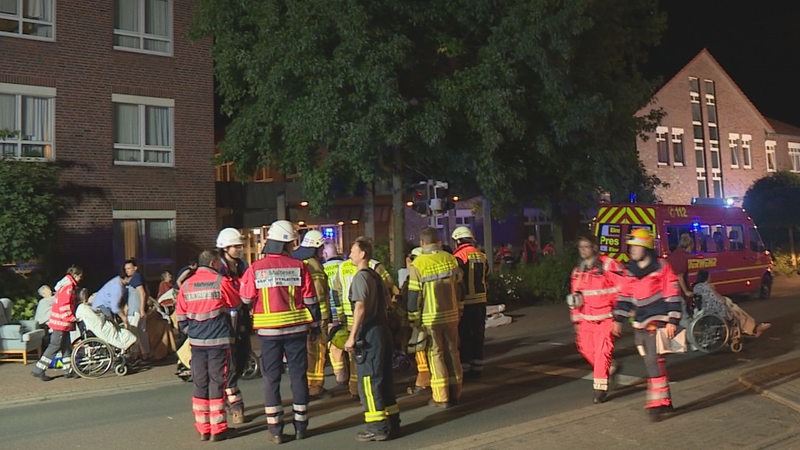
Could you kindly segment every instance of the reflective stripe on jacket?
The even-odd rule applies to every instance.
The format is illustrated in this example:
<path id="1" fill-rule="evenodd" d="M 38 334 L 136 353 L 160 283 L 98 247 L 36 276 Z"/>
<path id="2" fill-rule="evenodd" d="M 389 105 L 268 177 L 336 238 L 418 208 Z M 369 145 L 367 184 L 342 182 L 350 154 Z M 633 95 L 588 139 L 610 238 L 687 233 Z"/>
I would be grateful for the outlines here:
<path id="1" fill-rule="evenodd" d="M 211 268 L 200 266 L 196 272 L 181 285 L 176 302 L 176 316 L 180 327 L 188 336 L 191 345 L 202 347 L 226 347 L 233 343 L 233 337 L 229 311 L 238 307 L 241 301 L 230 277 L 224 276 Z"/>
<path id="2" fill-rule="evenodd" d="M 623 322 L 629 318 L 633 317 L 633 328 L 643 329 L 653 322 L 667 322 L 678 325 L 681 317 L 681 305 L 682 299 L 677 277 L 665 261 L 659 259 L 655 262 L 659 266 L 654 270 L 641 278 L 637 278 L 632 272 L 630 268 L 626 267 L 618 301 L 613 313 L 616 321 Z"/>
<path id="3" fill-rule="evenodd" d="M 340 302 L 344 313 L 347 317 L 352 317 L 353 313 L 352 305 L 349 299 L 349 292 L 351 283 L 353 278 L 359 269 L 349 259 L 342 262 L 339 266 L 333 282 L 333 287 Z M 369 267 L 377 272 L 381 279 L 388 293 L 393 292 L 393 281 L 389 273 L 379 261 L 372 259 L 369 262 Z"/>
<path id="4" fill-rule="evenodd" d="M 604 255 L 598 255 L 593 266 L 587 267 L 583 261 L 573 269 L 571 276 L 571 293 L 581 292 L 583 299 L 583 305 L 571 310 L 571 322 L 578 322 L 582 320 L 593 321 L 598 321 L 612 317 L 612 312 L 616 304 L 619 293 L 619 286 L 622 281 L 622 274 L 623 268 L 619 262 Z"/>
<path id="5" fill-rule="evenodd" d="M 320 315 L 319 306 L 313 282 L 304 262 L 283 254 L 270 253 L 250 266 L 242 278 L 240 292 L 242 299 L 246 304 L 252 304 L 253 318 L 253 328 L 257 330 L 259 335 L 284 335 L 304 332 L 308 331 L 308 325 L 319 326 Z"/>
<path id="6" fill-rule="evenodd" d="M 462 288 L 463 304 L 478 304 L 487 302 L 487 283 L 489 267 L 488 260 L 485 254 L 481 252 L 470 243 L 466 243 L 461 245 L 455 250 L 454 255 L 459 262 L 459 265 L 463 273 Z"/>
<path id="7" fill-rule="evenodd" d="M 453 255 L 441 250 L 435 245 L 423 246 L 423 252 L 412 263 L 409 267 L 408 302 L 408 313 L 410 321 L 421 321 L 422 325 L 427 326 L 450 323 L 457 323 L 459 319 L 459 311 L 462 305 L 458 297 L 458 285 L 461 281 L 462 273 L 457 260 Z"/>
<path id="8" fill-rule="evenodd" d="M 64 278 L 65 282 L 60 286 L 55 295 L 56 299 L 52 306 L 48 327 L 54 331 L 71 331 L 75 329 L 74 316 L 78 301 L 78 294 L 77 283 L 71 275 L 67 274 Z"/>

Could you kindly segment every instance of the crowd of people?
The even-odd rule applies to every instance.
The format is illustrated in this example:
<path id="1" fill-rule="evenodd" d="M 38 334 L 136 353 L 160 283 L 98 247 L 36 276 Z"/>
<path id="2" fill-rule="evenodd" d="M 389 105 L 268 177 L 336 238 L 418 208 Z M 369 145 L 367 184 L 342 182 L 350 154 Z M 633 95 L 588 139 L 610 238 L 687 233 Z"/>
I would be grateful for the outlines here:
<path id="1" fill-rule="evenodd" d="M 458 226 L 451 235 L 455 247 L 452 252 L 446 250 L 436 229 L 425 227 L 419 233 L 419 246 L 407 255 L 407 276 L 399 290 L 383 264 L 375 259 L 372 241 L 361 236 L 353 241 L 346 258 L 318 230 L 309 230 L 301 238 L 292 223 L 279 219 L 268 228 L 262 257 L 248 265 L 243 259 L 243 238 L 233 227 L 220 230 L 215 248 L 202 251 L 195 262 L 179 270 L 174 285 L 171 273 L 162 274 L 158 299 L 173 298 L 176 325 L 191 346 L 192 410 L 200 440 L 220 441 L 232 437 L 236 431 L 227 425 L 245 423 L 245 405 L 238 384 L 251 353 L 251 336 L 256 335 L 260 345 L 259 364 L 264 384 L 264 410 L 270 442 L 281 444 L 285 439 L 280 382 L 286 364 L 292 393 L 291 414 L 295 441 L 308 435 L 308 402 L 330 394 L 324 387 L 324 367 L 329 357 L 339 390 L 362 402 L 366 428 L 355 436 L 358 441 L 382 441 L 399 436 L 400 412 L 393 389 L 392 361 L 399 348 L 415 356 L 417 376 L 407 394 L 416 395 L 430 391 L 432 407 L 449 408 L 459 403 L 464 379 L 480 377 L 483 367 L 489 260 L 476 246 L 471 229 Z M 626 265 L 599 253 L 593 237 L 579 237 L 577 244 L 580 260 L 572 272 L 568 303 L 578 351 L 593 368 L 593 403 L 607 402 L 612 378 L 620 368 L 613 358 L 614 340 L 621 336 L 624 322 L 633 324 L 635 343 L 647 371 L 647 409 L 654 420 L 660 420 L 673 409 L 664 356 L 656 350 L 659 332 L 669 340 L 677 335 L 686 310 L 684 298 L 698 293 L 726 312 L 726 318 L 738 317 L 746 334 L 759 336 L 770 324 L 758 324 L 735 304 L 725 303 L 701 273 L 692 293 L 679 255 L 664 261 L 655 254 L 653 234 L 641 227 L 627 237 L 629 260 Z M 148 357 L 145 289 L 135 261 L 131 260 L 91 298 L 92 309 L 137 333 L 139 358 Z M 47 323 L 53 334 L 32 375 L 46 382 L 51 379 L 45 372 L 58 352 L 69 356 L 71 341 L 67 336 L 75 327 L 81 268 L 71 267 L 56 287 Z M 523 249 L 523 261 L 533 265 L 540 254 L 535 238 L 528 239 Z M 68 358 L 62 361 L 67 377 L 73 376 Z M 39 294 L 48 296 L 53 292 L 43 286 Z"/>

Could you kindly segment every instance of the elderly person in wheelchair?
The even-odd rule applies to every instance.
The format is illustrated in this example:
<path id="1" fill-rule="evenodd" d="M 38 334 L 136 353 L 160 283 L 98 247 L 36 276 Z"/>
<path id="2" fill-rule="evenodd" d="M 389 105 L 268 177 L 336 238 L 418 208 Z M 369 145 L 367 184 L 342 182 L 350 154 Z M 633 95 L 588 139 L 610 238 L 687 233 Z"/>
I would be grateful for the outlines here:
<path id="1" fill-rule="evenodd" d="M 697 308 L 689 330 L 689 340 L 700 350 L 706 352 L 714 352 L 728 345 L 734 353 L 742 350 L 742 336 L 758 337 L 772 325 L 765 322 L 757 323 L 754 318 L 729 298 L 719 294 L 710 282 L 710 276 L 707 271 L 703 270 L 698 272 L 693 291 Z"/>

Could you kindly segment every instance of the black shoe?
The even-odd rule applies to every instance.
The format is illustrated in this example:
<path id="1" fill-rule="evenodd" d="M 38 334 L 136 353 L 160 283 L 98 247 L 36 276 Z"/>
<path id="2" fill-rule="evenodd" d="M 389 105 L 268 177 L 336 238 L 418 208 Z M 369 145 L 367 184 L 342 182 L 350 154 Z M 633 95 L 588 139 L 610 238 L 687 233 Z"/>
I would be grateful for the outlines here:
<path id="1" fill-rule="evenodd" d="M 432 399 L 430 399 L 428 403 L 429 406 L 432 406 L 445 409 L 448 409 L 452 407 L 452 404 L 449 402 L 438 402 Z"/>
<path id="2" fill-rule="evenodd" d="M 593 404 L 598 404 L 603 403 L 608 400 L 607 399 L 607 393 L 606 391 L 598 390 L 594 390 Z"/>
<path id="3" fill-rule="evenodd" d="M 274 435 L 270 434 L 270 439 L 268 440 L 274 444 L 279 445 L 283 443 L 283 438 L 282 434 L 276 435 Z"/>
<path id="4" fill-rule="evenodd" d="M 296 431 L 295 434 L 295 440 L 302 440 L 306 438 L 306 431 Z"/>
<path id="5" fill-rule="evenodd" d="M 409 396 L 415 396 L 429 390 L 429 388 L 413 385 L 415 386 L 409 386 L 406 391 Z"/>
<path id="6" fill-rule="evenodd" d="M 201 433 L 200 436 L 200 441 L 208 441 L 210 438 L 210 434 L 208 433 Z"/>
<path id="7" fill-rule="evenodd" d="M 674 410 L 672 406 L 662 406 L 660 407 L 652 408 L 648 410 L 650 416 L 651 422 L 659 422 L 663 420 L 669 416 Z"/>
<path id="8" fill-rule="evenodd" d="M 360 442 L 381 441 L 385 441 L 389 439 L 389 436 L 386 434 L 375 433 L 368 431 L 362 431 L 358 432 L 355 439 Z"/>
<path id="9" fill-rule="evenodd" d="M 45 382 L 50 381 L 53 379 L 44 372 L 38 373 L 32 372 L 32 376 L 36 378 L 39 378 L 40 380 Z"/>
<path id="10" fill-rule="evenodd" d="M 217 442 L 221 441 L 235 437 L 235 430 L 233 429 L 227 429 L 221 433 L 217 434 L 212 434 L 210 440 L 213 442 Z"/>

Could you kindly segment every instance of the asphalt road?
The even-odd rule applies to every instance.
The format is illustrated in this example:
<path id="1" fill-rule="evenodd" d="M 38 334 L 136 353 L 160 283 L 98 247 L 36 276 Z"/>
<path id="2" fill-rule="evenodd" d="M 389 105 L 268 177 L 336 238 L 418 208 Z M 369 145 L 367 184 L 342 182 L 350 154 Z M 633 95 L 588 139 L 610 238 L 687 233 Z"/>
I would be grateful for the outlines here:
<path id="1" fill-rule="evenodd" d="M 442 410 L 427 406 L 428 397 L 399 398 L 403 429 L 400 439 L 380 444 L 381 448 L 423 448 L 553 415 L 584 408 L 592 402 L 591 374 L 587 364 L 581 360 L 573 346 L 571 327 L 564 318 L 542 324 L 540 318 L 518 316 L 512 325 L 490 330 L 486 351 L 489 356 L 486 372 L 480 380 L 466 383 L 460 406 L 449 410 Z M 1 411 L 0 430 L 0 447 L 9 449 L 94 448 L 195 448 L 199 445 L 215 445 L 221 448 L 263 448 L 267 445 L 261 380 L 245 380 L 241 384 L 247 406 L 248 424 L 237 426 L 241 434 L 236 439 L 216 444 L 200 443 L 192 425 L 191 404 L 191 383 L 176 382 L 146 390 L 15 406 Z M 743 352 L 735 354 L 729 352 L 707 355 L 697 352 L 669 357 L 668 368 L 674 391 L 679 391 L 682 382 L 700 374 L 719 372 L 750 361 L 778 356 L 797 346 L 800 332 L 795 324 L 800 322 L 800 293 L 776 290 L 770 300 L 746 300 L 740 304 L 759 320 L 773 321 L 774 327 L 759 339 L 746 341 Z M 324 447 L 332 449 L 376 445 L 356 442 L 353 435 L 362 428 L 361 406 L 344 394 L 314 402 L 310 406 L 311 433 L 306 441 L 285 443 L 289 448 Z M 617 344 L 617 356 L 623 363 L 620 389 L 613 391 L 611 399 L 634 396 L 644 402 L 644 394 L 640 388 L 624 388 L 640 382 L 644 374 L 643 364 L 634 349 L 631 334 L 627 333 Z M 398 371 L 397 391 L 409 382 L 412 373 Z M 284 380 L 284 399 L 291 399 L 286 379 Z M 631 417 L 643 415 L 642 410 L 630 410 Z M 284 401 L 287 406 L 285 417 L 290 418 L 290 402 Z M 285 432 L 294 433 L 290 424 Z M 325 383 L 334 384 L 329 376 Z"/>

